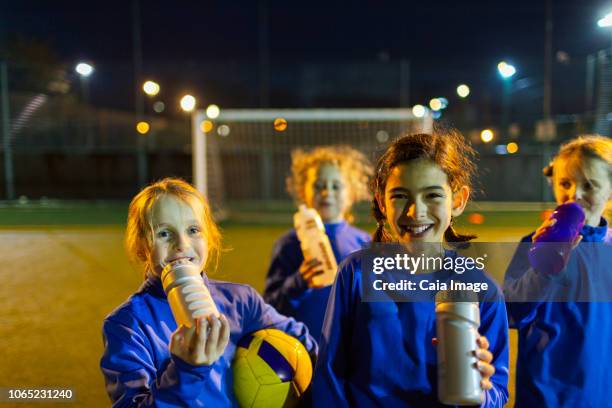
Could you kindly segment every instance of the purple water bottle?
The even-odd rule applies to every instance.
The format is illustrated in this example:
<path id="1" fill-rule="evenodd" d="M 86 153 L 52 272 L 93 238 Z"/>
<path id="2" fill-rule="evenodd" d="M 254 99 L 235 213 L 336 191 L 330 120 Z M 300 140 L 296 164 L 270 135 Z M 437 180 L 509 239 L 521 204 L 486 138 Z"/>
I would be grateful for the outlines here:
<path id="1" fill-rule="evenodd" d="M 581 206 L 574 202 L 564 204 L 560 205 L 555 209 L 550 218 L 557 220 L 555 224 L 546 228 L 544 231 L 533 243 L 529 251 L 529 260 L 532 267 L 539 272 L 549 275 L 555 275 L 561 272 L 567 263 L 570 254 L 572 249 L 572 244 L 578 236 L 585 222 L 585 215 Z"/>

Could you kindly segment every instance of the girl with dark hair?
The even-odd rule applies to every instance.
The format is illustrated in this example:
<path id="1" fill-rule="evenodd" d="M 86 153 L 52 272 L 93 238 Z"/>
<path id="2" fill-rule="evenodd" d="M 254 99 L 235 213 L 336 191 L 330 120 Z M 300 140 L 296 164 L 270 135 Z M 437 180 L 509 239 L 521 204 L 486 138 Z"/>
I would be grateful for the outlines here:
<path id="1" fill-rule="evenodd" d="M 436 347 L 432 339 L 436 338 L 434 292 L 427 301 L 409 302 L 367 302 L 361 298 L 366 272 L 360 253 L 351 255 L 341 264 L 328 303 L 313 386 L 314 404 L 322 406 L 420 406 L 433 407 L 442 405 L 437 398 L 437 360 Z M 475 237 L 458 234 L 452 226 L 452 220 L 463 212 L 470 195 L 472 177 L 475 171 L 474 152 L 459 133 L 451 130 L 437 130 L 430 134 L 414 134 L 401 137 L 391 145 L 378 161 L 373 182 L 373 214 L 379 225 L 372 239 L 376 242 L 398 243 L 406 247 L 441 248 L 444 242 L 465 242 Z M 506 312 L 503 297 L 497 287 L 482 271 L 477 270 L 478 277 L 494 288 L 488 300 L 480 303 L 481 335 L 474 347 L 477 368 L 482 375 L 483 407 L 503 407 L 508 398 L 508 337 Z M 421 278 L 433 280 L 449 280 L 456 275 L 453 270 L 423 271 Z M 459 256 L 453 251 L 444 251 L 445 256 Z"/>

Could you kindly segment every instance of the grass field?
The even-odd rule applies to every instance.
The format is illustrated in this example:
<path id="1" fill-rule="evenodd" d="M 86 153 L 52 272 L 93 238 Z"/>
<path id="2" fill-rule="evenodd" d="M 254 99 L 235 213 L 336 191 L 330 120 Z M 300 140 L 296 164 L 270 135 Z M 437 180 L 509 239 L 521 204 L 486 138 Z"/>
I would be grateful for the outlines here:
<path id="1" fill-rule="evenodd" d="M 0 271 L 2 282 L 0 286 L 0 348 L 2 355 L 0 366 L 0 387 L 70 387 L 75 390 L 77 403 L 70 405 L 87 407 L 108 406 L 103 379 L 98 366 L 102 351 L 101 326 L 104 317 L 139 287 L 143 276 L 129 264 L 123 250 L 122 244 L 126 203 L 66 208 L 0 208 L 0 252 L 3 256 Z M 232 249 L 223 255 L 220 267 L 213 278 L 250 284 L 259 291 L 263 289 L 265 273 L 273 242 L 291 225 L 229 222 L 222 224 L 225 246 Z M 484 213 L 486 222 L 479 226 L 462 221 L 459 226 L 477 233 L 483 241 L 516 241 L 539 223 L 539 212 L 503 213 Z M 371 231 L 372 225 L 364 224 L 363 228 Z M 514 360 L 515 348 L 513 344 L 511 352 Z"/>

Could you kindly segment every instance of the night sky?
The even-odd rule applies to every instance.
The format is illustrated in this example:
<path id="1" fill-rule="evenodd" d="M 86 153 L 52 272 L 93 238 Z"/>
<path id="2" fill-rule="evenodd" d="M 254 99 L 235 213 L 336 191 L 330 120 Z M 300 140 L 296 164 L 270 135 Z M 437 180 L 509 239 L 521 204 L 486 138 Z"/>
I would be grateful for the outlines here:
<path id="1" fill-rule="evenodd" d="M 411 103 L 453 92 L 459 81 L 471 84 L 475 95 L 495 95 L 500 83 L 495 64 L 501 59 L 507 59 L 516 65 L 519 72 L 516 78 L 540 96 L 544 65 L 545 1 L 444 1 L 430 2 L 348 1 L 319 1 L 299 2 L 267 0 L 271 106 L 300 106 L 300 99 L 293 96 L 292 77 L 286 72 L 302 64 L 321 64 L 346 68 L 353 64 L 398 64 L 401 59 L 410 59 Z M 260 3 L 256 1 L 141 1 L 143 76 L 155 78 L 167 85 L 168 93 L 178 93 L 191 87 L 207 88 L 207 97 L 230 107 L 257 107 L 258 76 L 247 72 L 259 70 Z M 91 81 L 93 102 L 102 105 L 126 107 L 133 94 L 126 90 L 133 89 L 132 46 L 132 1 L 83 2 L 65 1 L 3 1 L 0 7 L 0 31 L 6 44 L 18 37 L 45 42 L 67 67 L 83 57 L 96 64 L 96 79 Z M 612 31 L 596 27 L 596 21 L 612 8 L 610 2 L 591 0 L 553 2 L 553 55 L 562 50 L 570 57 L 562 63 L 555 59 L 553 90 L 556 110 L 561 112 L 583 110 L 585 57 L 612 44 Z M 383 98 L 376 101 L 366 99 L 362 101 L 330 101 L 328 105 L 392 104 Z M 224 92 L 217 84 L 223 81 L 228 92 Z"/>

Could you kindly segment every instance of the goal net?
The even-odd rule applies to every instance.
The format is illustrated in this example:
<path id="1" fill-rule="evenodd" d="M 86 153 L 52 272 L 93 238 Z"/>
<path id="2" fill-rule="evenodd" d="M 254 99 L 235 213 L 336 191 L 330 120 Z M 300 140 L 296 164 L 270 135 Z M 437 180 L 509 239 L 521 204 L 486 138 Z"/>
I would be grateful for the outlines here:
<path id="1" fill-rule="evenodd" d="M 224 110 L 215 118 L 208 118 L 204 109 L 193 113 L 192 122 L 193 180 L 196 187 L 206 195 L 217 212 L 226 210 L 234 205 L 267 206 L 281 202 L 291 202 L 285 188 L 285 178 L 289 174 L 292 150 L 299 148 L 307 149 L 320 145 L 344 144 L 358 149 L 374 162 L 390 142 L 405 132 L 430 131 L 432 127 L 432 118 L 427 114 L 420 118 L 415 117 L 410 109 L 313 109 L 271 110 Z"/>

